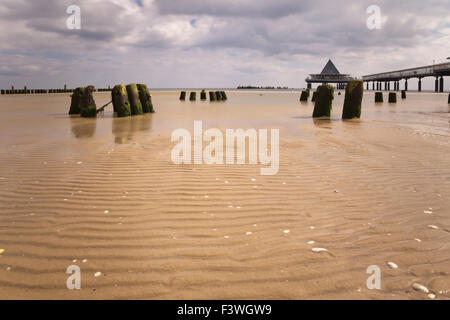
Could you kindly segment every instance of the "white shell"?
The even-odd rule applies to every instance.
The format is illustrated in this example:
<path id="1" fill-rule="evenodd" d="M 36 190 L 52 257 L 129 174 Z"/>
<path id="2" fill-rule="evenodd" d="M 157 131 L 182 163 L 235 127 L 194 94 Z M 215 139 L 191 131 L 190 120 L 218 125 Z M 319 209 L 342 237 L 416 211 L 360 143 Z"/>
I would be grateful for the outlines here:
<path id="1" fill-rule="evenodd" d="M 393 262 L 387 262 L 387 266 L 388 264 L 389 268 L 394 269 L 398 269 L 398 265 Z"/>
<path id="2" fill-rule="evenodd" d="M 324 252 L 328 252 L 328 250 L 324 248 L 312 248 L 312 252 L 317 253 Z"/>
<path id="3" fill-rule="evenodd" d="M 429 293 L 429 289 L 422 285 L 417 283 L 414 283 L 412 286 L 414 290 L 419 291 L 421 291 L 425 293 Z"/>

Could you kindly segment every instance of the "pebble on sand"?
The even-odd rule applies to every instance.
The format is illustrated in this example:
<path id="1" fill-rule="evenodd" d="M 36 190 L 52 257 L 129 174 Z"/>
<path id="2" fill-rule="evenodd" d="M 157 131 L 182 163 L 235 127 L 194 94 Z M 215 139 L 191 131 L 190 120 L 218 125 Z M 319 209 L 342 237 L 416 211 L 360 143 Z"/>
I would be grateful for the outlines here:
<path id="1" fill-rule="evenodd" d="M 429 210 L 425 210 L 424 213 L 427 214 L 432 214 L 433 212 Z"/>
<path id="2" fill-rule="evenodd" d="M 434 225 L 429 225 L 428 228 L 437 230 L 438 229 L 440 228 Z"/>
<path id="3" fill-rule="evenodd" d="M 87 259 L 83 259 L 82 262 L 82 263 L 86 263 L 87 261 Z"/>
<path id="4" fill-rule="evenodd" d="M 387 266 L 388 264 L 389 268 L 394 269 L 398 269 L 398 265 L 393 262 L 387 262 Z"/>
<path id="5" fill-rule="evenodd" d="M 418 283 L 414 283 L 412 286 L 413 289 L 417 291 L 421 291 L 428 294 L 429 293 L 429 289 L 426 287 Z"/>
<path id="6" fill-rule="evenodd" d="M 286 234 L 290 233 L 290 230 L 285 230 L 282 232 Z"/>
<path id="7" fill-rule="evenodd" d="M 437 298 L 436 297 L 436 295 L 431 293 L 429 295 L 428 293 L 428 298 L 433 299 Z"/>
<path id="8" fill-rule="evenodd" d="M 109 210 L 105 210 L 104 213 L 107 214 L 109 213 Z"/>
<path id="9" fill-rule="evenodd" d="M 316 253 L 325 252 L 329 252 L 327 249 L 323 248 L 312 248 L 312 252 Z"/>
<path id="10" fill-rule="evenodd" d="M 246 234 L 247 236 L 252 235 L 252 232 L 246 232 Z"/>
<path id="11" fill-rule="evenodd" d="M 95 277 L 99 277 L 103 274 L 101 272 L 97 272 L 94 274 Z"/>
<path id="12" fill-rule="evenodd" d="M 315 244 L 315 241 L 308 241 L 307 243 L 308 245 L 312 245 Z"/>

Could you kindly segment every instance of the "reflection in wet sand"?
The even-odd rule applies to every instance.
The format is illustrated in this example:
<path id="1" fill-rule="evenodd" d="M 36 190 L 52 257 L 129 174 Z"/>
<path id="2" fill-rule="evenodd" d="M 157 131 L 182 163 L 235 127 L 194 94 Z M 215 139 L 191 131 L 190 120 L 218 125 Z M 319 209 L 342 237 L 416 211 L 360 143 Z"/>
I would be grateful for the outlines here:
<path id="1" fill-rule="evenodd" d="M 151 131 L 153 115 L 151 114 L 145 114 L 143 115 L 130 117 L 120 118 L 114 118 L 112 125 L 112 132 L 115 137 L 115 144 L 125 144 L 131 142 L 134 136 L 137 132 L 146 131 Z"/>
<path id="2" fill-rule="evenodd" d="M 87 138 L 93 137 L 95 133 L 96 129 L 97 123 L 96 119 L 92 119 L 82 118 L 78 116 L 71 116 L 70 120 L 71 124 L 72 133 L 74 137 L 78 139 Z"/>

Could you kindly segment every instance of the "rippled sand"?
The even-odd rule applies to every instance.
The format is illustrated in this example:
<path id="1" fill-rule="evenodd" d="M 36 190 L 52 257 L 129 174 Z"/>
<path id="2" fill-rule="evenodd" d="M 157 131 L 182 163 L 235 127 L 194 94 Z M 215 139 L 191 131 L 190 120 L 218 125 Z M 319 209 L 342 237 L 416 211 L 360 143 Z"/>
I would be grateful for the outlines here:
<path id="1" fill-rule="evenodd" d="M 298 102 L 299 92 L 228 92 L 228 102 L 178 102 L 178 92 L 161 91 L 152 93 L 157 114 L 115 120 L 109 110 L 99 119 L 70 118 L 66 115 L 70 102 L 69 95 L 0 96 L 0 123 L 2 134 L 0 146 L 0 250 L 0 299 L 102 299 L 106 298 L 179 299 L 428 299 L 427 295 L 411 288 L 415 281 L 425 286 L 440 299 L 450 299 L 450 158 L 449 107 L 446 94 L 408 94 L 408 99 L 395 105 L 373 103 L 373 92 L 365 93 L 362 120 L 340 121 L 343 96 L 336 96 L 332 120 L 311 120 L 313 105 Z M 174 165 L 170 158 L 172 129 L 183 128 L 193 131 L 193 120 L 203 120 L 204 128 L 280 128 L 280 170 L 276 176 L 260 176 L 260 165 Z M 78 264 L 82 273 L 82 290 L 66 289 L 66 267 Z M 382 290 L 366 289 L 366 268 L 377 264 L 382 270 Z M 97 105 L 109 102 L 109 93 L 96 93 Z M 328 252 L 313 253 L 312 248 L 326 248 Z M 386 262 L 395 262 L 399 269 L 390 269 Z"/>

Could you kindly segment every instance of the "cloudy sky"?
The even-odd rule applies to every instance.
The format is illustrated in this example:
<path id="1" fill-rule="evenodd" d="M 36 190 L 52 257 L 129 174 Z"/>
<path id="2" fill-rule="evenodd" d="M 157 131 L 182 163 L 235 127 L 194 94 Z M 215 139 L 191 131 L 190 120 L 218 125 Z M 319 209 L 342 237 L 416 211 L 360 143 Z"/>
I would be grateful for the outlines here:
<path id="1" fill-rule="evenodd" d="M 271 1 L 253 0 L 8 0 L 0 0 L 0 87 L 5 88 L 13 84 L 17 87 L 45 88 L 62 87 L 65 82 L 70 87 L 93 84 L 100 88 L 119 83 L 144 82 L 153 88 L 202 87 L 235 87 L 242 84 L 286 86 L 297 88 L 306 86 L 304 80 L 309 73 L 319 73 L 329 58 L 333 60 L 340 71 L 357 76 L 391 70 L 441 62 L 450 56 L 450 0 L 335 0 L 275 0 Z M 380 30 L 369 30 L 366 23 L 369 16 L 365 11 L 371 4 L 381 7 L 382 25 Z M 70 4 L 81 7 L 81 30 L 69 30 L 65 24 L 69 15 L 65 12 Z M 446 80 L 446 89 L 450 89 L 450 80 Z M 425 86 L 431 88 L 430 78 Z M 411 87 L 416 87 L 414 79 Z"/>

